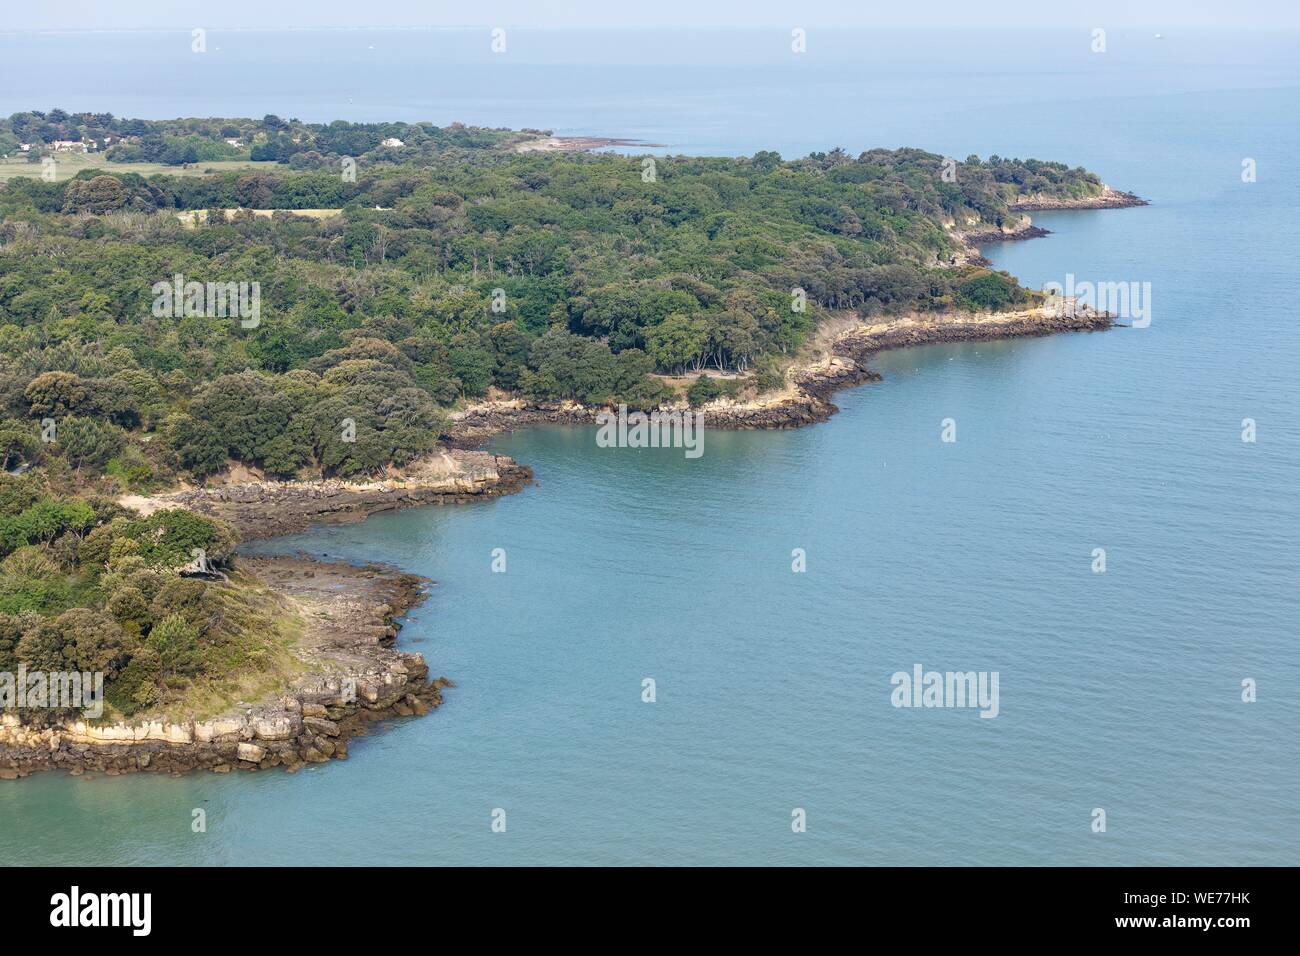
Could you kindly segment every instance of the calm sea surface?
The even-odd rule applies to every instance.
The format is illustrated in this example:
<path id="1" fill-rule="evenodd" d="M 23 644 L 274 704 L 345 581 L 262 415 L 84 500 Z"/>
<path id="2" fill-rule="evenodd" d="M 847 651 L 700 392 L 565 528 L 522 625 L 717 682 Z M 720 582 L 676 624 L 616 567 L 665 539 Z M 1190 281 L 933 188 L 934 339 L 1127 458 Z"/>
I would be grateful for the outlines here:
<path id="1" fill-rule="evenodd" d="M 1084 165 L 1153 201 L 1146 209 L 1035 215 L 1051 237 L 985 250 L 1025 283 L 1135 280 L 1152 284 L 1151 327 L 1008 343 L 930 347 L 880 356 L 885 381 L 839 394 L 839 416 L 793 433 L 706 433 L 704 457 L 687 461 L 679 450 L 598 450 L 592 429 L 539 428 L 498 438 L 493 447 L 535 467 L 537 485 L 493 503 L 407 511 L 264 546 L 393 563 L 438 582 L 400 637 L 458 684 L 432 716 L 394 723 L 354 746 L 349 761 L 287 773 L 77 779 L 50 774 L 0 786 L 0 827 L 14 863 L 507 863 L 1286 864 L 1300 852 L 1300 671 L 1295 650 L 1300 622 L 1300 410 L 1295 251 L 1300 245 L 1300 39 L 1284 36 L 1110 34 L 1107 54 L 1089 54 L 1087 33 L 947 35 L 810 32 L 808 55 L 792 56 L 785 33 L 626 34 L 511 32 L 506 55 L 491 56 L 486 32 L 212 33 L 206 58 L 189 53 L 189 34 L 0 35 L 0 109 L 92 109 L 149 117 L 215 114 L 450 121 L 644 138 L 690 154 L 914 145 L 953 155 L 1041 156 Z M 919 663 L 928 669 L 1000 672 L 1000 714 L 892 708 L 890 675 Z M 492 549 L 507 549 L 508 573 L 491 573 Z M 1242 679 L 1258 681 L 1258 703 L 1241 703 Z M 208 833 L 190 833 L 195 807 L 207 810 Z M 506 809 L 507 833 L 490 832 L 492 809 Z M 1090 832 L 1093 808 L 1106 809 L 1107 833 Z M 939 441 L 942 419 L 956 419 L 957 442 Z M 1257 160 L 1258 182 L 1241 182 L 1242 159 Z M 791 833 L 792 809 L 806 809 L 807 833 Z M 1091 573 L 1093 548 L 1106 549 L 1107 573 Z M 807 573 L 790 572 L 792 549 L 806 551 Z M 1242 419 L 1257 422 L 1258 441 L 1241 441 Z M 645 677 L 656 680 L 657 703 L 640 700 Z"/>

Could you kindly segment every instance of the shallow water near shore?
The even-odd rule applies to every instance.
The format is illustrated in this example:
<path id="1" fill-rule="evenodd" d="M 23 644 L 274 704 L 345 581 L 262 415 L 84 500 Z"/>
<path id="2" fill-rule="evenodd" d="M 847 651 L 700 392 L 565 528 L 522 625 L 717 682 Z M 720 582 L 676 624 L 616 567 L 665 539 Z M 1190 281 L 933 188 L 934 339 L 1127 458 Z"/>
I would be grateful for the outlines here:
<path id="1" fill-rule="evenodd" d="M 841 412 L 825 424 L 792 432 L 706 433 L 702 458 L 688 461 L 680 450 L 598 449 L 594 429 L 538 428 L 499 437 L 491 447 L 535 468 L 537 485 L 498 501 L 403 511 L 258 546 L 394 564 L 438 582 L 398 639 L 458 684 L 431 716 L 394 722 L 353 744 L 349 760 L 287 773 L 76 778 L 51 773 L 0 785 L 0 817 L 13 863 L 404 864 L 610 863 L 1293 864 L 1300 847 L 1296 585 L 1300 578 L 1300 404 L 1294 375 L 1300 344 L 1293 293 L 1300 204 L 1296 89 L 1154 95 L 983 118 L 980 143 L 1004 137 L 1011 153 L 1077 161 L 1154 201 L 1150 208 L 1034 215 L 1053 235 L 984 251 L 1031 287 L 1050 280 L 1151 281 L 1154 309 L 1150 328 L 891 352 L 876 358 L 885 381 L 837 394 Z M 926 669 L 1000 672 L 1000 713 L 892 708 L 890 675 L 920 662 Z M 884 123 L 878 142 L 905 141 L 914 117 Z M 1259 160 L 1260 181 L 1240 183 L 1241 156 Z M 1241 679 L 1258 681 L 1259 702 L 1241 703 Z M 791 833 L 791 809 L 807 810 L 807 833 Z M 1092 809 L 1106 809 L 1107 833 L 1091 833 Z M 1258 442 L 1240 441 L 1244 417 L 1258 422 Z M 957 442 L 940 442 L 942 419 L 956 419 Z M 490 832 L 492 809 L 506 809 L 507 832 Z M 1107 573 L 1092 574 L 1092 550 L 1106 549 Z M 206 810 L 207 833 L 191 833 L 193 809 Z M 791 573 L 793 548 L 807 552 L 807 572 Z M 507 572 L 492 573 L 493 548 L 506 549 Z M 657 703 L 641 702 L 645 677 L 656 680 Z"/>

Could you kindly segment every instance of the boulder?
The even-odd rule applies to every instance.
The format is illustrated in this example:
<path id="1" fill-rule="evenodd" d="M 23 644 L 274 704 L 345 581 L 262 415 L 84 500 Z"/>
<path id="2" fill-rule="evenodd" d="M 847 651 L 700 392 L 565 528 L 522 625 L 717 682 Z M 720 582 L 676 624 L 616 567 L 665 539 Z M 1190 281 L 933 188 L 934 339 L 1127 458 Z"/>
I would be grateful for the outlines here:
<path id="1" fill-rule="evenodd" d="M 330 737 L 336 737 L 339 733 L 339 725 L 332 721 L 318 717 L 305 717 L 303 723 L 306 729 L 318 734 Z"/>

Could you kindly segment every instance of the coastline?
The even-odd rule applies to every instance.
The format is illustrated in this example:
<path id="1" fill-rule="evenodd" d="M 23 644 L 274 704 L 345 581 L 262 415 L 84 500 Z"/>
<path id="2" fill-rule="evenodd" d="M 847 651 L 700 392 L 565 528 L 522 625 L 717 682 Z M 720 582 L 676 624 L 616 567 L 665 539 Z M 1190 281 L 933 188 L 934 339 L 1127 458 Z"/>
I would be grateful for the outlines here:
<path id="1" fill-rule="evenodd" d="M 229 522 L 245 541 L 294 534 L 315 525 L 359 521 L 380 512 L 421 505 L 459 503 L 514 493 L 532 480 L 532 470 L 506 456 L 497 456 L 485 451 L 443 448 L 382 479 L 357 481 L 337 479 L 298 481 L 246 480 L 181 490 L 153 496 L 126 496 L 118 502 L 143 514 L 166 508 L 182 508 Z"/>
<path id="2" fill-rule="evenodd" d="M 309 624 L 293 651 L 307 670 L 272 698 L 246 703 L 207 720 L 148 718 L 98 725 L 74 719 L 42 729 L 22 724 L 14 714 L 0 715 L 0 780 L 21 778 L 39 770 L 100 771 L 112 776 L 139 771 L 178 773 L 203 769 L 219 773 L 284 767 L 291 772 L 307 764 L 347 758 L 349 739 L 365 734 L 370 722 L 425 714 L 442 704 L 442 689 L 454 685 L 444 676 L 430 682 L 428 665 L 419 653 L 396 650 L 397 618 L 423 601 L 428 580 L 391 568 L 323 561 L 303 556 L 237 556 L 237 569 L 295 606 Z M 176 506 L 229 521 L 246 540 L 283 536 L 313 525 L 359 521 L 375 513 L 409 507 L 486 499 L 519 491 L 532 480 L 532 469 L 478 448 L 497 433 L 540 424 L 591 425 L 605 408 L 569 402 L 529 404 L 515 399 L 475 404 L 457 415 L 446 437 L 447 447 L 382 481 L 242 481 L 148 497 L 128 496 L 120 502 L 143 513 Z M 878 352 L 918 345 L 1100 331 L 1114 327 L 1113 316 L 1069 303 L 1059 317 L 1036 308 L 1004 313 L 916 315 L 876 322 L 846 319 L 822 331 L 809 356 L 789 369 L 787 389 L 749 404 L 722 399 L 702 407 L 710 428 L 742 430 L 799 428 L 825 421 L 839 410 L 830 399 L 837 390 L 883 379 L 866 362 Z"/>
<path id="3" fill-rule="evenodd" d="M 547 136 L 519 143 L 512 148 L 516 153 L 539 152 L 548 153 L 567 152 L 585 152 L 616 147 L 664 148 L 665 144 L 651 143 L 635 139 L 583 136 Z"/>
<path id="4" fill-rule="evenodd" d="M 15 713 L 0 713 L 0 780 L 21 778 L 39 770 L 100 771 L 110 775 L 139 771 L 178 773 L 202 769 L 220 772 L 286 767 L 290 772 L 306 764 L 346 758 L 350 738 L 365 734 L 368 724 L 397 717 L 425 715 L 442 703 L 442 689 L 453 685 L 445 676 L 431 681 L 427 664 L 420 653 L 396 650 L 397 619 L 424 600 L 429 580 L 385 566 L 323 561 L 305 556 L 237 556 L 234 573 L 271 592 L 306 625 L 290 653 L 301 671 L 275 693 L 231 707 L 212 717 L 146 715 L 104 724 L 69 718 L 43 727 L 23 724 Z M 242 481 L 151 496 L 125 496 L 118 502 L 144 515 L 165 508 L 182 508 L 228 521 L 245 541 L 287 535 L 314 525 L 362 520 L 372 514 L 404 507 L 465 502 L 513 493 L 531 481 L 532 469 L 488 452 L 446 449 L 415 462 L 400 473 L 377 481 Z"/>
<path id="5" fill-rule="evenodd" d="M 396 618 L 424 600 L 425 578 L 376 565 L 358 566 L 301 557 L 240 557 L 240 567 L 293 605 L 310 624 L 293 649 L 304 670 L 273 698 L 243 704 L 208 719 L 158 717 L 99 725 L 73 719 L 42 728 L 21 723 L 15 714 L 0 715 L 0 780 L 21 778 L 40 770 L 61 769 L 76 775 L 95 770 L 111 776 L 140 771 L 176 774 L 201 769 L 220 773 L 283 767 L 292 772 L 307 764 L 347 758 L 350 739 L 366 734 L 369 724 L 395 717 L 423 715 L 442 704 L 442 689 L 453 685 L 445 678 L 428 681 L 429 669 L 421 653 L 395 650 Z"/>
<path id="6" fill-rule="evenodd" d="M 1032 224 L 1026 215 L 1026 224 L 1010 230 L 989 230 L 969 232 L 962 235 L 962 239 L 971 247 L 1006 241 L 1016 241 L 1043 237 L 1051 234 L 1050 230 Z"/>
<path id="7" fill-rule="evenodd" d="M 876 322 L 848 321 L 827 335 L 814 355 L 790 367 L 785 390 L 752 402 L 735 402 L 724 398 L 700 407 L 710 428 L 729 430 L 783 429 L 803 427 L 825 421 L 839 410 L 830 399 L 836 391 L 883 378 L 866 364 L 878 352 L 920 345 L 1045 336 L 1069 332 L 1102 331 L 1114 327 L 1114 316 L 1069 303 L 1060 315 L 1046 315 L 1037 308 L 998 313 L 916 315 Z M 476 403 L 458 414 L 446 438 L 451 448 L 478 448 L 496 434 L 535 425 L 594 425 L 606 406 L 589 406 L 574 402 L 530 403 L 517 399 Z"/>
<path id="8" fill-rule="evenodd" d="M 1109 186 L 1103 186 L 1103 192 L 1097 196 L 1072 199 L 1061 199 L 1038 195 L 1029 195 L 1008 203 L 1008 209 L 1018 212 L 1066 210 L 1129 208 L 1150 205 L 1149 201 L 1127 191 L 1116 190 Z"/>
<path id="9" fill-rule="evenodd" d="M 432 680 L 422 654 L 394 649 L 399 617 L 422 601 L 428 580 L 390 568 L 321 561 L 301 556 L 237 557 L 237 568 L 295 607 L 309 624 L 292 650 L 307 671 L 269 698 L 243 704 L 211 719 L 144 719 L 97 725 L 71 719 L 45 728 L 23 725 L 14 713 L 0 714 L 0 780 L 21 778 L 43 769 L 106 773 L 256 770 L 282 766 L 291 772 L 307 764 L 347 758 L 349 739 L 364 734 L 370 722 L 425 714 L 440 705 L 447 678 Z M 591 425 L 605 408 L 571 402 L 531 403 L 517 398 L 476 403 L 454 414 L 440 450 L 378 480 L 236 481 L 148 496 L 124 496 L 119 503 L 145 514 L 164 508 L 182 508 L 228 521 L 246 541 L 292 534 L 314 525 L 359 521 L 379 512 L 424 505 L 464 502 L 515 493 L 533 480 L 530 467 L 482 450 L 483 443 L 502 431 L 542 424 Z M 869 323 L 854 315 L 828 322 L 786 373 L 786 388 L 748 403 L 722 399 L 701 406 L 710 428 L 738 430 L 799 428 L 825 421 L 839 410 L 831 399 L 837 390 L 883 379 L 866 363 L 878 352 L 918 345 L 1101 331 L 1114 327 L 1114 317 L 1068 301 L 1059 315 L 1032 308 L 1008 312 L 918 314 Z M 1031 198 L 1013 209 L 1117 208 L 1148 204 L 1143 199 L 1108 189 L 1102 197 L 1034 206 Z M 974 243 L 1031 238 L 1048 233 L 1023 218 L 1016 229 L 962 235 L 975 254 Z"/>
<path id="10" fill-rule="evenodd" d="M 1032 195 L 1008 203 L 1008 209 L 1014 212 L 1092 210 L 1128 208 L 1150 205 L 1149 201 L 1131 192 L 1119 191 L 1105 185 L 1101 195 L 1074 199 L 1062 199 Z M 1022 215 L 1016 224 L 997 228 L 987 224 L 976 224 L 971 230 L 960 233 L 961 240 L 969 247 L 971 261 L 988 262 L 974 247 L 998 242 L 1026 240 L 1050 235 L 1051 231 L 1033 224 L 1030 216 Z"/>

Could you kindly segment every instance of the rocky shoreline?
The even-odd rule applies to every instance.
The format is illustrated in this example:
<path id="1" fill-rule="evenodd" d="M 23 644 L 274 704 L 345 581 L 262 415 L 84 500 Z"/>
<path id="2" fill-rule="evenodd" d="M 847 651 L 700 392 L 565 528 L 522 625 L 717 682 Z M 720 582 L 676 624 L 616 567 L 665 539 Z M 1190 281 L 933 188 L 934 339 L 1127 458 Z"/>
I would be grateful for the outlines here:
<path id="1" fill-rule="evenodd" d="M 1030 224 L 1022 227 L 1010 230 L 984 230 L 967 233 L 962 236 L 963 240 L 970 245 L 975 246 L 1007 241 L 1017 241 L 1043 237 L 1051 234 L 1050 230 Z"/>
<path id="2" fill-rule="evenodd" d="M 348 756 L 348 741 L 377 720 L 426 714 L 442 702 L 442 689 L 452 685 L 445 677 L 430 681 L 428 666 L 420 654 L 395 650 L 396 619 L 423 600 L 427 580 L 391 568 L 319 561 L 302 555 L 295 557 L 236 557 L 235 571 L 268 588 L 306 623 L 304 632 L 291 651 L 303 673 L 273 699 L 248 702 L 211 719 L 147 717 L 114 723 L 90 723 L 76 718 L 41 727 L 22 723 L 15 713 L 0 714 L 0 780 L 24 777 L 37 770 L 99 771 L 112 775 L 136 771 L 176 773 L 200 769 L 224 772 L 234 769 L 296 768 Z M 183 508 L 228 521 L 245 540 L 295 533 L 315 524 L 358 521 L 374 513 L 400 508 L 486 499 L 518 491 L 532 479 L 532 470 L 508 457 L 481 451 L 444 449 L 381 481 L 236 481 L 149 497 L 127 496 L 120 503 L 145 514 L 165 508 Z"/>
<path id="3" fill-rule="evenodd" d="M 44 769 L 105 773 L 258 770 L 282 766 L 289 770 L 348 756 L 348 742 L 376 721 L 424 714 L 440 705 L 447 678 L 432 680 L 421 654 L 394 650 L 398 617 L 423 600 L 426 580 L 393 569 L 318 561 L 307 557 L 240 557 L 238 567 L 296 606 L 308 627 L 292 651 L 308 676 L 298 677 L 274 700 L 248 703 L 210 720 L 152 718 L 104 725 L 71 720 L 47 726 L 24 725 L 13 713 L 0 714 L 0 779 L 16 779 Z M 246 539 L 292 534 L 315 524 L 353 521 L 396 508 L 489 498 L 518 491 L 532 480 L 532 470 L 510 459 L 480 450 L 498 432 L 542 424 L 592 425 L 604 409 L 570 402 L 532 404 L 513 399 L 480 403 L 454 415 L 441 450 L 379 481 L 296 481 L 236 480 L 149 497 L 125 497 L 121 503 L 144 513 L 175 506 L 226 520 Z M 702 408 L 710 429 L 792 429 L 825 421 L 839 410 L 830 399 L 837 390 L 882 379 L 866 362 L 877 352 L 925 344 L 1041 336 L 1112 328 L 1113 316 L 1068 302 L 1058 315 L 1032 309 L 1006 313 L 917 315 L 885 321 L 842 325 L 824 341 L 819 356 L 787 372 L 787 388 L 774 396 L 745 404 L 722 398 Z M 967 244 L 1030 238 L 1048 233 L 1025 219 L 1014 229 L 964 235 Z M 1093 205 L 1019 205 L 1012 208 L 1112 208 L 1146 203 L 1133 195 L 1109 192 Z"/>
<path id="4" fill-rule="evenodd" d="M 1008 209 L 1017 212 L 1130 208 L 1149 205 L 1148 201 L 1130 192 L 1124 192 L 1105 187 L 1103 192 L 1098 196 L 1075 199 L 1064 199 L 1042 196 L 1026 196 L 1008 203 Z M 1016 224 L 995 228 L 987 224 L 977 225 L 969 231 L 961 233 L 961 239 L 970 249 L 969 261 L 987 264 L 988 260 L 981 256 L 974 247 L 998 242 L 1026 240 L 1050 235 L 1051 231 L 1035 225 L 1027 215 L 1022 215 Z"/>
<path id="5" fill-rule="evenodd" d="M 951 315 L 936 317 L 916 316 L 852 327 L 833 338 L 825 358 L 794 373 L 795 395 L 767 405 L 730 405 L 722 401 L 705 409 L 708 427 L 736 429 L 775 428 L 797 428 L 827 420 L 840 409 L 830 401 L 835 391 L 868 382 L 880 381 L 883 377 L 866 364 L 878 352 L 920 345 L 1045 336 L 1069 332 L 1087 332 L 1107 330 L 1115 324 L 1111 315 L 1069 303 L 1060 315 L 1046 315 L 1039 309 L 975 316 Z"/>
<path id="6" fill-rule="evenodd" d="M 872 323 L 853 324 L 833 337 L 820 360 L 792 369 L 789 388 L 770 399 L 741 404 L 724 398 L 702 407 L 707 428 L 729 430 L 788 429 L 824 422 L 839 410 L 830 399 L 836 391 L 883 378 L 866 363 L 877 352 L 919 345 L 1045 336 L 1069 332 L 1103 331 L 1114 326 L 1113 316 L 1067 302 L 1059 315 L 1049 315 L 1036 308 L 1012 312 L 977 315 L 960 314 L 922 315 Z M 598 414 L 609 409 L 571 402 L 531 403 L 516 399 L 474 405 L 459 414 L 445 439 L 456 448 L 476 448 L 498 433 L 539 425 L 594 425 Z"/>
<path id="7" fill-rule="evenodd" d="M 360 567 L 299 557 L 240 557 L 240 567 L 295 604 L 310 626 L 294 651 L 307 674 L 293 680 L 276 700 L 244 704 L 223 715 L 204 720 L 156 717 L 99 726 L 76 719 L 44 727 L 22 724 L 14 714 L 0 715 L 0 779 L 16 779 L 40 770 L 61 769 L 76 775 L 95 770 L 111 776 L 138 771 L 177 774 L 201 768 L 219 773 L 284 767 L 291 772 L 309 764 L 347 758 L 350 739 L 365 734 L 370 723 L 397 717 L 422 715 L 442 704 L 442 689 L 453 685 L 445 678 L 428 681 L 429 668 L 421 654 L 394 650 L 398 617 L 424 599 L 425 579 L 376 565 Z"/>
<path id="8" fill-rule="evenodd" d="M 1106 186 L 1100 195 L 1075 199 L 1063 199 L 1045 196 L 1026 196 L 1008 203 L 1008 209 L 1019 212 L 1065 210 L 1126 208 L 1149 205 L 1149 201 L 1131 192 L 1116 190 Z"/>
<path id="9" fill-rule="evenodd" d="M 324 480 L 316 481 L 246 481 L 188 489 L 153 497 L 124 499 L 122 503 L 144 513 L 177 506 L 226 521 L 236 528 L 244 540 L 274 537 L 300 532 L 313 525 L 358 521 L 380 512 L 423 505 L 456 503 L 516 493 L 532 479 L 532 470 L 510 458 L 476 450 L 446 449 L 420 460 L 385 479 L 369 481 Z"/>
<path id="10" fill-rule="evenodd" d="M 307 764 L 347 758 L 349 741 L 376 721 L 424 714 L 440 705 L 447 678 L 433 679 L 421 654 L 395 650 L 396 619 L 423 600 L 427 580 L 389 568 L 326 562 L 304 557 L 237 557 L 237 567 L 295 605 L 308 625 L 293 653 L 306 671 L 274 700 L 248 703 L 209 720 L 149 718 L 107 725 L 75 720 L 45 727 L 23 725 L 13 713 L 0 716 L 0 779 L 16 779 L 44 769 L 105 773 L 257 770 L 283 766 L 291 772 Z M 532 470 L 504 456 L 473 449 L 498 432 L 539 424 L 591 425 L 603 409 L 570 402 L 532 405 L 514 400 L 483 403 L 459 414 L 446 437 L 449 447 L 384 481 L 240 482 L 123 502 L 145 512 L 179 506 L 227 520 L 248 539 L 292 533 L 317 523 L 361 520 L 371 514 L 403 507 L 489 498 L 517 491 L 531 480 Z M 882 378 L 866 362 L 877 352 L 925 344 L 1039 336 L 1111 328 L 1113 317 L 1068 303 L 1059 316 L 1034 309 L 1005 313 L 920 316 L 846 325 L 828 339 L 822 357 L 791 370 L 788 389 L 769 400 L 749 404 L 720 400 L 703 407 L 708 428 L 749 430 L 797 428 L 825 421 L 839 410 L 830 399 L 837 390 Z"/>

